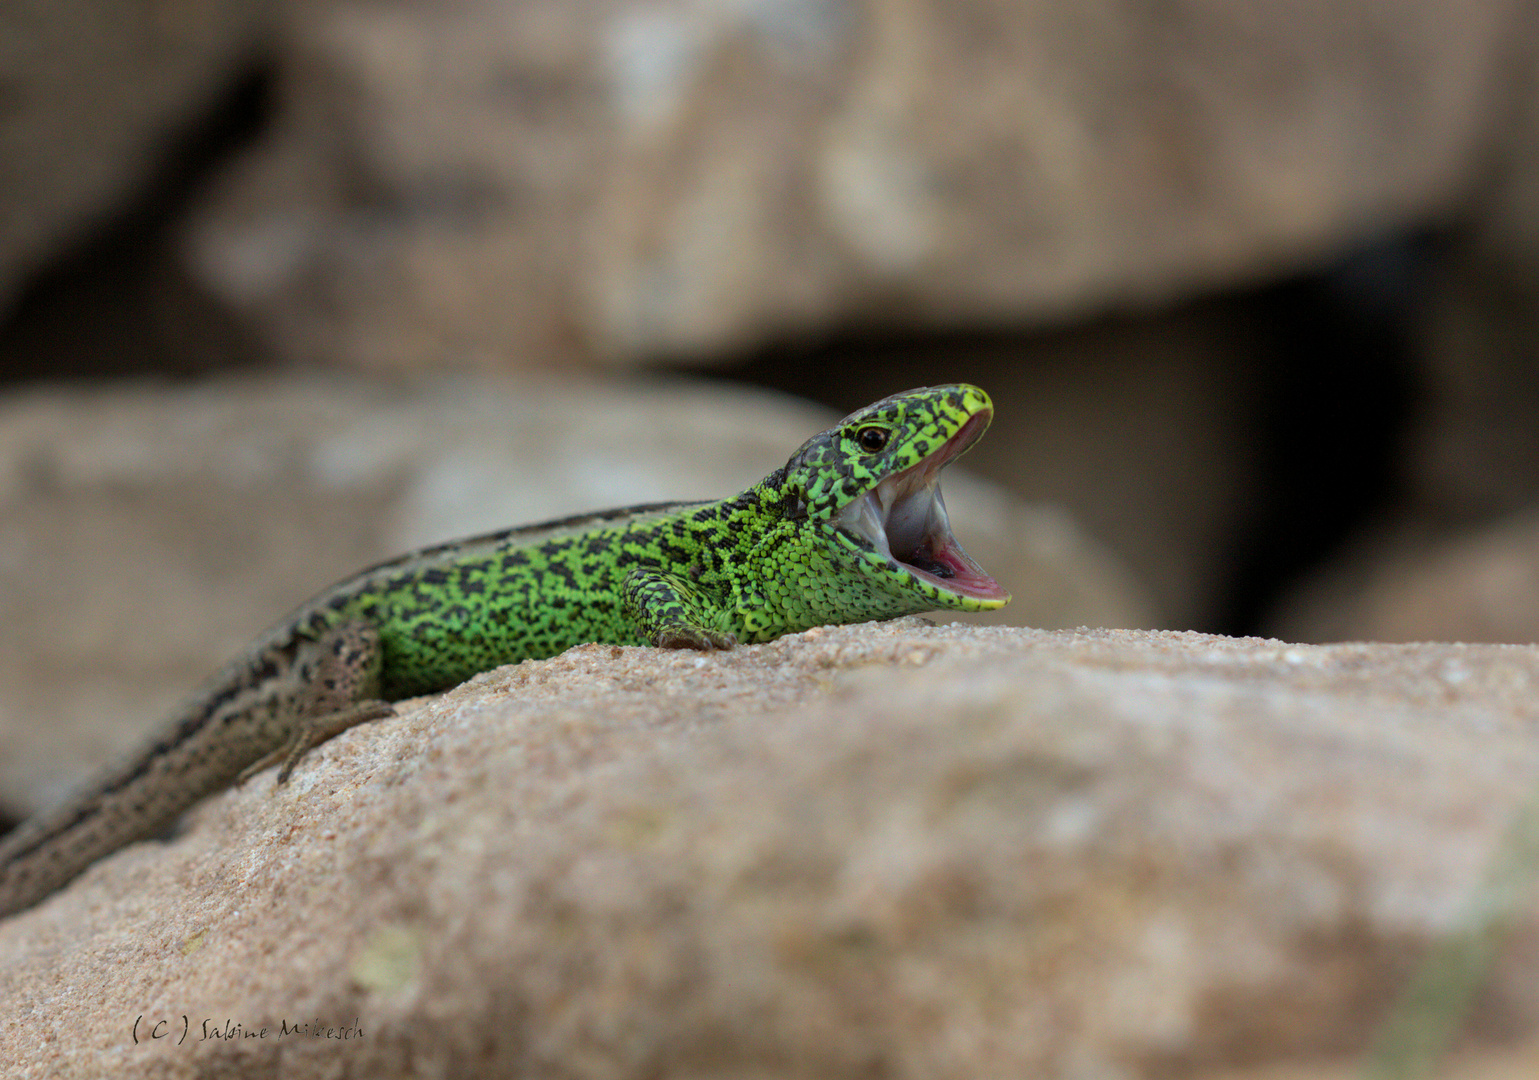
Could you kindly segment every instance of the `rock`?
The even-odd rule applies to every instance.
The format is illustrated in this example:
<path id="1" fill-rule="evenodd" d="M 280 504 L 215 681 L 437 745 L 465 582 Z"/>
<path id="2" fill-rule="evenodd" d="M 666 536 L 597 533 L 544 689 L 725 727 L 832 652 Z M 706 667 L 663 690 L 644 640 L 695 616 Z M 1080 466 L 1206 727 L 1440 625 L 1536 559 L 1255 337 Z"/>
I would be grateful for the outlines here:
<path id="1" fill-rule="evenodd" d="M 955 327 L 1042 322 L 1119 304 L 1145 304 L 1296 270 L 1373 234 L 1453 210 L 1504 120 L 1492 116 L 1499 71 L 1521 19 L 1514 0 L 1331 4 L 1294 0 L 1243 6 L 1199 0 L 1174 11 L 1127 2 L 1097 6 L 1004 2 L 839 5 L 821 0 L 689 5 L 617 0 L 599 6 L 483 0 L 409 7 L 340 1 L 294 6 L 283 48 L 286 110 L 269 138 L 209 201 L 188 235 L 196 274 L 217 294 L 261 324 L 281 354 L 385 370 L 449 364 L 538 365 L 600 356 L 625 365 L 660 355 L 716 360 L 748 344 L 840 326 Z"/>
<path id="2" fill-rule="evenodd" d="M 10 0 L 0 18 L 0 69 L 5 72 L 0 123 L 0 159 L 5 163 L 0 216 L 0 311 L 4 309 L 28 275 L 136 195 L 163 162 L 172 138 L 211 110 L 273 27 L 272 5 L 261 0 L 213 0 L 196 3 L 145 3 L 140 0 L 101 0 L 85 5 L 62 5 L 46 0 Z"/>
<path id="3" fill-rule="evenodd" d="M 1276 631 L 1294 640 L 1319 642 L 1348 640 L 1525 643 L 1539 641 L 1539 517 L 1529 513 L 1492 525 L 1441 535 L 1423 530 L 1376 534 L 1363 540 L 1354 551 L 1317 573 L 1284 600 L 1272 624 Z"/>
<path id="4" fill-rule="evenodd" d="M 1534 357 L 1539 346 L 1539 290 L 1535 284 L 1539 264 L 1539 61 L 1534 44 L 1539 38 L 1539 17 L 1527 10 L 1506 67 L 1507 133 L 1490 160 L 1459 229 L 1445 246 L 1419 328 L 1422 392 L 1417 426 L 1410 436 L 1408 478 L 1418 499 L 1453 520 L 1513 514 L 1532 508 L 1539 499 L 1539 444 L 1532 436 L 1534 414 L 1539 408 L 1539 385 Z"/>
<path id="5" fill-rule="evenodd" d="M 30 1076 L 459 1075 L 1158 1078 L 1184 1076 L 1253 1080 L 1351 1075 L 1416 968 L 1451 933 L 1500 925 L 1460 1042 L 1461 1077 L 1516 1077 L 1532 1057 L 1539 1002 L 1530 961 L 1539 939 L 1532 864 L 1490 877 L 1507 830 L 1531 828 L 1539 760 L 1539 649 L 1466 646 L 1309 646 L 1184 634 L 931 626 L 912 620 L 818 630 L 715 656 L 597 646 L 494 671 L 317 748 L 281 790 L 265 775 L 196 809 L 174 841 L 138 844 L 99 864 L 66 890 L 0 926 L 0 1009 L 21 1022 L 0 1030 L 0 1058 Z"/>
<path id="6" fill-rule="evenodd" d="M 619 386 L 474 379 L 386 384 L 344 378 L 279 377 L 211 382 L 192 387 L 31 391 L 0 402 L 0 726 L 9 752 L 0 759 L 0 804 L 22 811 L 58 798 L 85 766 L 99 763 L 159 720 L 252 636 L 311 594 L 360 568 L 416 546 L 587 510 L 659 500 L 722 497 L 759 480 L 837 416 L 781 396 L 680 382 Z M 980 562 L 1015 591 L 1015 601 L 996 618 L 1049 626 L 1145 622 L 1149 607 L 1132 576 L 1060 511 L 1027 505 L 954 467 L 944 483 L 956 529 Z"/>

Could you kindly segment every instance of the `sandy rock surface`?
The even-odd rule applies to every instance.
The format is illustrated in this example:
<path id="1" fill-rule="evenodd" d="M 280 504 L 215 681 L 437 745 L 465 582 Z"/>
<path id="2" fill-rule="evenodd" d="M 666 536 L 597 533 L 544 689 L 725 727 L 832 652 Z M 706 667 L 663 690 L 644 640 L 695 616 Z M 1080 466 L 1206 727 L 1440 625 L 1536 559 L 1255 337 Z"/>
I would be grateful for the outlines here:
<path id="1" fill-rule="evenodd" d="M 1528 814 L 1539 777 L 1539 651 L 1529 647 L 1352 645 L 1324 647 L 1179 634 L 945 626 L 911 620 L 818 630 L 718 656 L 593 646 L 495 671 L 318 748 L 283 790 L 266 774 L 195 809 L 174 841 L 136 844 L 0 929 L 0 1058 L 18 1076 L 272 1076 L 931 1077 L 1307 1080 L 1348 1075 L 1429 947 L 1492 905 L 1505 918 L 1455 1061 L 1458 1076 L 1516 1080 L 1535 1059 L 1522 1037 L 1539 1021 L 1539 920 L 1528 867 L 1494 901 L 1484 884 L 1504 834 Z"/>
<path id="2" fill-rule="evenodd" d="M 838 416 L 786 397 L 675 381 L 612 386 L 468 378 L 411 385 L 295 377 L 208 382 L 195 387 L 33 391 L 0 402 L 0 733 L 0 804 L 18 813 L 60 797 L 79 775 L 152 726 L 252 637 L 313 593 L 374 562 L 422 545 L 588 510 L 653 501 L 723 497 L 759 480 Z M 944 486 L 956 531 L 978 560 L 1014 590 L 1014 603 L 998 616 L 1019 625 L 1147 624 L 1148 606 L 1128 572 L 1061 511 L 1026 504 L 956 468 L 948 470 Z"/>

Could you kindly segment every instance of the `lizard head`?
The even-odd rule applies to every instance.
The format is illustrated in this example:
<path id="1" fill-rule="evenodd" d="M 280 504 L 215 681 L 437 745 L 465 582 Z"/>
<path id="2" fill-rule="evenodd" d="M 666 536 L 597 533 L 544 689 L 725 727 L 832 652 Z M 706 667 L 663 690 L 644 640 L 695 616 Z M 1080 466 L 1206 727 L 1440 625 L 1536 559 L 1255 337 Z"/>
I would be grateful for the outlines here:
<path id="1" fill-rule="evenodd" d="M 988 610 L 1006 605 L 1010 595 L 969 557 L 952 533 L 939 485 L 939 472 L 980 438 L 992 420 L 993 406 L 985 391 L 965 383 L 906 391 L 866 406 L 804 444 L 785 465 L 781 511 L 791 517 L 825 524 L 833 541 L 857 558 L 873 575 L 887 579 L 891 586 L 933 601 L 933 607 L 961 610 Z"/>

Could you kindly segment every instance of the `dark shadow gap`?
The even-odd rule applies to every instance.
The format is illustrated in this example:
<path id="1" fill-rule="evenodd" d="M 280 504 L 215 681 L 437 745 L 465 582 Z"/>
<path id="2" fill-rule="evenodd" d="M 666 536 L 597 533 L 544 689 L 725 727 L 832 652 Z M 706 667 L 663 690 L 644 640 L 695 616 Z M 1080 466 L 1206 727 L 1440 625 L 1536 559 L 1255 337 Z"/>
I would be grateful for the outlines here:
<path id="1" fill-rule="evenodd" d="M 212 107 L 173 138 L 138 194 L 36 274 L 16 299 L 0 329 L 0 381 L 67 380 L 142 375 L 182 377 L 261 362 L 261 351 L 232 316 L 188 277 L 176 250 L 178 224 L 215 174 L 242 148 L 252 143 L 268 125 L 274 109 L 273 65 L 265 61 L 250 63 L 217 98 Z"/>
<path id="2" fill-rule="evenodd" d="M 1108 326 L 1113 344 L 1121 326 L 1135 339 L 1141 326 L 1181 325 L 1183 319 L 1215 319 L 1235 341 L 1235 376 L 1224 385 L 1248 441 L 1232 448 L 1254 472 L 1249 502 L 1234 507 L 1231 542 L 1210 553 L 1220 601 L 1201 625 L 1184 628 L 1235 635 L 1259 633 L 1268 612 L 1289 587 L 1337 553 L 1351 537 L 1394 507 L 1403 496 L 1402 449 L 1416 396 L 1414 324 L 1436 240 L 1418 232 L 1369 246 L 1322 270 L 1262 287 L 1195 300 L 1168 311 L 1115 317 L 1093 324 L 1044 330 L 924 332 L 851 331 L 822 337 L 790 338 L 747 352 L 714 371 L 721 377 L 815 399 L 845 412 L 892 391 L 935 382 L 972 381 L 988 387 L 1002 364 L 1073 355 L 1063 342 L 1079 337 L 1092 342 Z"/>
<path id="3" fill-rule="evenodd" d="M 1264 369 L 1258 389 L 1258 444 L 1263 496 L 1244 523 L 1227 558 L 1226 606 L 1215 625 L 1218 632 L 1240 635 L 1260 632 L 1279 599 L 1368 528 L 1406 505 L 1408 478 L 1403 471 L 1410 424 L 1420 401 L 1415 334 L 1428 285 L 1426 273 L 1442 243 L 1433 233 L 1426 232 L 1397 237 L 1359 250 L 1321 273 L 1283 283 L 1266 291 L 1267 324 L 1277 339 L 1280 362 Z"/>

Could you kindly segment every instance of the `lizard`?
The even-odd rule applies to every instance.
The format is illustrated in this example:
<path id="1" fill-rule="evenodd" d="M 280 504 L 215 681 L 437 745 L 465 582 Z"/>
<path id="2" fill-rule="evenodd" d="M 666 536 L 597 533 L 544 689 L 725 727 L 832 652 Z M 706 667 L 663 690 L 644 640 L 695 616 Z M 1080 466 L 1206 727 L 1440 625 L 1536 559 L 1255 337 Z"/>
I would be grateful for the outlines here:
<path id="1" fill-rule="evenodd" d="M 824 624 L 884 619 L 931 610 L 982 611 L 1005 606 L 1010 594 L 970 558 L 953 535 L 938 482 L 940 471 L 980 439 L 994 415 L 990 397 L 976 386 L 955 384 L 901 392 L 865 407 L 805 442 L 784 465 L 734 497 L 717 501 L 649 504 L 582 515 L 427 547 L 361 571 L 307 601 L 224 666 L 192 701 L 139 749 L 54 808 L 26 820 L 0 840 L 0 917 L 28 908 L 66 884 L 95 861 L 130 843 L 164 834 L 192 804 L 278 764 L 276 783 L 284 784 L 307 749 L 359 723 L 392 715 L 394 701 L 444 690 L 494 666 L 550 657 L 585 642 L 713 650 L 766 641 Z"/>

